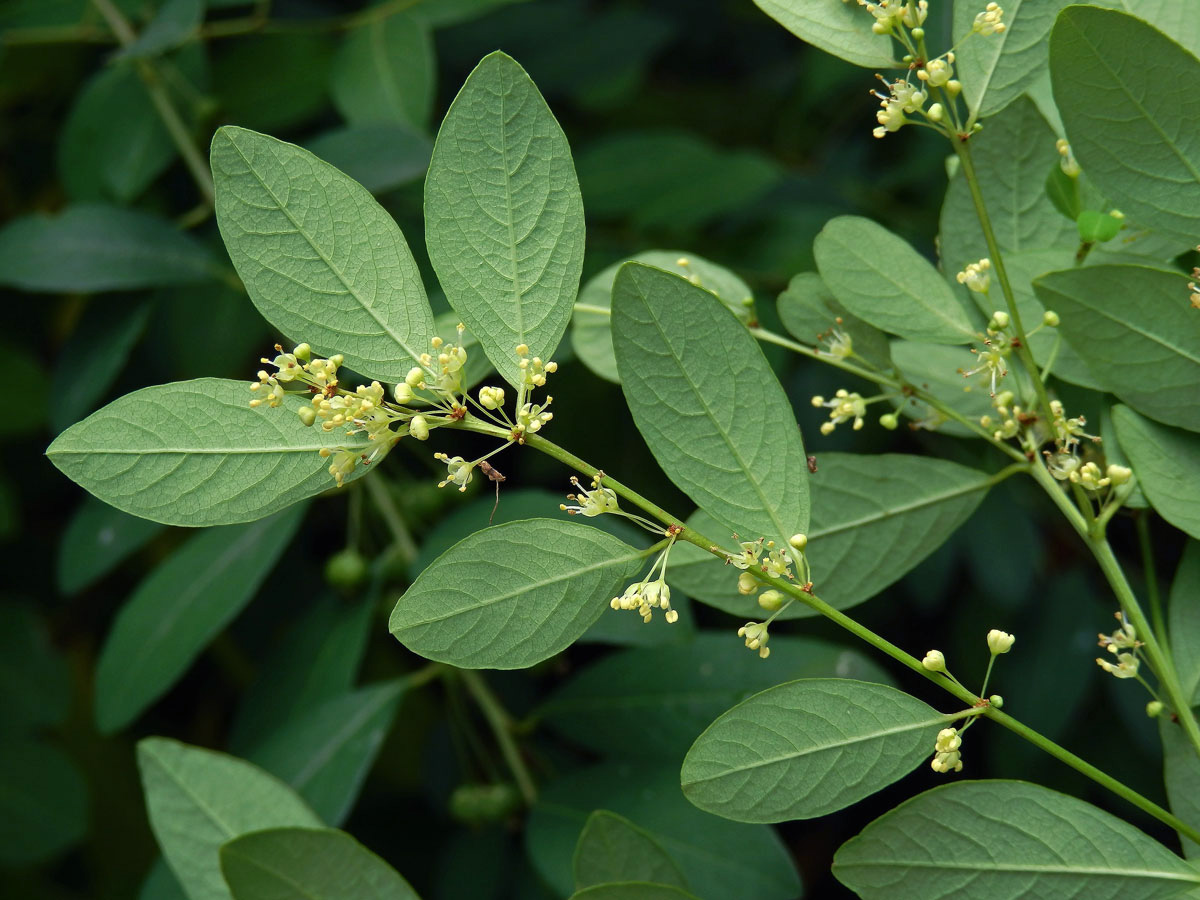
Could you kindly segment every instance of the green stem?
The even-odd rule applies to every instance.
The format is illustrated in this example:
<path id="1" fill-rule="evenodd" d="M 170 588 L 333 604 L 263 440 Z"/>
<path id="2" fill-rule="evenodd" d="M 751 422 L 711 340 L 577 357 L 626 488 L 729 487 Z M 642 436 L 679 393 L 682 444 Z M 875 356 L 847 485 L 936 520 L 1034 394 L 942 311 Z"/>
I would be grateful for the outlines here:
<path id="1" fill-rule="evenodd" d="M 953 140 L 952 145 L 960 161 L 964 177 L 968 186 L 988 249 L 990 259 L 1005 300 L 1014 332 L 1020 343 L 1018 354 L 1034 385 L 1041 415 L 1049 422 L 1054 420 L 1045 386 L 1039 377 L 1039 371 L 1033 357 L 1000 249 L 987 210 L 974 166 L 968 140 Z"/>
<path id="2" fill-rule="evenodd" d="M 531 806 L 536 802 L 537 794 L 535 783 L 512 736 L 514 723 L 511 717 L 479 673 L 472 670 L 459 670 L 460 678 L 477 703 L 486 718 L 526 805 Z"/>
<path id="3" fill-rule="evenodd" d="M 373 504 L 382 517 L 392 535 L 394 544 L 405 562 L 411 562 L 417 557 L 418 548 L 397 507 L 386 484 L 375 474 L 361 480 L 371 497 Z"/>
<path id="4" fill-rule="evenodd" d="M 1167 639 L 1167 631 L 1163 614 L 1150 530 L 1151 510 L 1145 510 L 1137 515 L 1135 519 L 1146 585 L 1146 592 L 1150 608 L 1150 616 L 1155 636 L 1160 644 L 1169 653 L 1169 647 Z"/>
<path id="5" fill-rule="evenodd" d="M 213 205 L 215 193 L 211 172 L 196 146 L 187 127 L 173 104 L 155 64 L 151 60 L 137 59 L 135 63 L 137 71 L 158 114 L 181 155 L 199 190 L 209 205 Z M 92 0 L 93 4 L 103 17 L 122 46 L 127 47 L 136 42 L 137 36 L 129 22 L 111 0 Z"/>

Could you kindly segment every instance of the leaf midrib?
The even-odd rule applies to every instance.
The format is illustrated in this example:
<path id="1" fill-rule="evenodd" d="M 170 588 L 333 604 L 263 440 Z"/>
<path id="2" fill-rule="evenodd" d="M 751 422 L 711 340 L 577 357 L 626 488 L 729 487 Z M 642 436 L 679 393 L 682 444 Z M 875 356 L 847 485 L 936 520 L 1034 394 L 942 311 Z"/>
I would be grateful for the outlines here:
<path id="1" fill-rule="evenodd" d="M 1119 318 L 1108 310 L 1088 303 L 1077 296 L 1050 288 L 1057 294 L 1075 302 L 1080 306 L 1145 338 L 1184 359 L 1200 365 L 1200 356 L 1193 355 L 1190 351 L 1173 345 L 1164 338 L 1147 331 L 1140 325 L 1131 321 Z"/>
<path id="2" fill-rule="evenodd" d="M 846 521 L 827 528 L 817 528 L 810 531 L 808 536 L 810 541 L 862 527 L 919 510 L 923 508 L 940 504 L 990 487 L 991 479 L 985 476 L 978 481 L 949 492 L 935 495 L 927 495 L 919 500 L 899 507 L 889 508 L 858 519 Z"/>
<path id="3" fill-rule="evenodd" d="M 1171 872 L 1152 869 L 1136 870 L 1125 867 L 1117 868 L 1105 868 L 1090 866 L 1071 867 L 1065 866 L 1029 864 L 990 864 L 982 862 L 961 863 L 906 859 L 891 861 L 857 861 L 841 864 L 841 869 L 864 868 L 921 868 L 976 872 L 985 867 L 999 872 L 1096 875 L 1108 877 L 1132 876 L 1200 883 L 1200 872 Z"/>
<path id="4" fill-rule="evenodd" d="M 232 136 L 226 133 L 225 138 L 241 158 L 247 169 L 273 201 L 276 207 L 288 220 L 345 288 L 360 306 L 411 359 L 419 359 L 420 351 L 410 347 L 402 337 L 394 331 L 366 300 L 338 267 L 334 265 L 322 249 L 318 247 L 313 238 L 275 194 L 256 170 Z"/>

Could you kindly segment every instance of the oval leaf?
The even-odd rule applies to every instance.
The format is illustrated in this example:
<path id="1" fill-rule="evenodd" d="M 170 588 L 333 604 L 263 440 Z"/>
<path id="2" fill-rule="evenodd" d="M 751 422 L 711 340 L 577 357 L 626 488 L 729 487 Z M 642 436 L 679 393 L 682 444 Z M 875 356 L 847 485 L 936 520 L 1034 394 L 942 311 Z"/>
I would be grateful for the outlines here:
<path id="1" fill-rule="evenodd" d="M 330 90 L 334 104 L 350 125 L 389 123 L 407 124 L 422 130 L 426 128 L 433 101 L 436 73 L 433 44 L 428 28 L 420 18 L 411 14 L 399 13 L 369 22 L 348 32 L 334 61 L 330 82 Z"/>
<path id="2" fill-rule="evenodd" d="M 608 607 L 608 601 L 640 567 L 646 554 L 593 527 L 565 521 L 532 519 L 494 526 L 471 535 L 447 551 L 422 572 L 395 605 L 389 624 L 390 632 L 407 647 L 426 658 L 466 668 L 524 669 L 569 647 Z"/>
<path id="3" fill-rule="evenodd" d="M 576 847 L 573 863 L 576 890 L 580 890 L 595 885 L 627 881 L 649 882 L 687 888 L 687 882 L 676 864 L 653 836 L 624 817 L 607 810 L 596 810 L 587 820 Z"/>
<path id="4" fill-rule="evenodd" d="M 249 524 L 206 530 L 196 535 L 151 572 L 120 610 L 104 644 L 97 667 L 95 691 L 96 721 L 101 734 L 110 734 L 130 723 L 179 680 L 206 646 L 252 599 L 293 537 L 305 510 L 298 506 L 272 517 Z"/>
<path id="5" fill-rule="evenodd" d="M 883 333 L 854 316 L 839 303 L 816 272 L 802 272 L 792 277 L 786 289 L 778 296 L 777 309 L 782 325 L 797 339 L 811 346 L 821 347 L 836 329 L 851 339 L 854 353 L 878 368 L 886 371 L 891 368 L 889 341 Z"/>
<path id="6" fill-rule="evenodd" d="M 1190 541 L 1186 546 L 1172 585 L 1168 608 L 1171 646 L 1184 696 L 1190 697 L 1193 705 L 1200 705 L 1200 603 L 1195 602 L 1200 595 L 1200 542 Z"/>
<path id="7" fill-rule="evenodd" d="M 292 341 L 308 341 L 319 353 L 343 353 L 347 366 L 366 377 L 391 382 L 402 380 L 435 335 L 433 318 L 415 261 L 402 233 L 390 216 L 361 185 L 300 147 L 242 128 L 224 126 L 215 133 L 211 149 L 218 224 L 227 249 L 252 301 L 264 317 Z"/>
<path id="8" fill-rule="evenodd" d="M 1200 436 L 1161 425 L 1143 418 L 1127 407 L 1118 406 L 1113 409 L 1113 419 L 1121 449 L 1129 459 L 1143 493 L 1156 510 L 1171 524 L 1200 540 L 1200 487 L 1195 474 L 1200 471 Z"/>
<path id="9" fill-rule="evenodd" d="M 1132 900 L 1172 897 L 1200 885 L 1200 872 L 1130 825 L 1085 802 L 1033 784 L 1000 780 L 950 783 L 921 794 L 875 820 L 862 833 L 842 846 L 834 858 L 834 875 L 865 900 L 932 900 L 955 897 L 964 900 L 1015 900 L 1032 897 L 1081 897 L 1093 894 Z"/>
<path id="10" fill-rule="evenodd" d="M 772 655 L 764 661 L 728 632 L 701 632 L 690 642 L 677 646 L 634 649 L 608 655 L 580 671 L 547 700 L 539 711 L 540 719 L 568 740 L 605 756 L 620 757 L 635 743 L 641 756 L 676 761 L 682 758 L 699 734 L 719 715 L 747 697 L 783 681 L 806 677 L 835 676 L 882 682 L 890 680 L 886 672 L 861 653 L 811 638 L 780 635 L 771 637 Z"/>
<path id="11" fill-rule="evenodd" d="M 804 448 L 789 401 L 753 337 L 714 295 L 673 274 L 638 263 L 626 263 L 618 273 L 613 288 L 613 342 L 623 389 L 636 425 L 667 476 L 702 507 L 734 531 L 750 537 L 766 536 L 783 540 L 808 528 L 809 502 Z"/>
<path id="12" fill-rule="evenodd" d="M 478 340 L 501 375 L 514 386 L 522 382 L 515 347 L 527 344 L 531 356 L 550 357 L 564 333 L 578 289 L 584 251 L 584 216 L 581 196 L 566 136 L 528 75 L 514 60 L 498 50 L 481 60 L 450 107 L 437 136 L 425 186 L 426 235 L 430 259 L 449 302 Z"/>
<path id="13" fill-rule="evenodd" d="M 815 817 L 844 808 L 896 781 L 931 755 L 937 733 L 950 719 L 916 698 L 890 687 L 844 679 L 806 679 L 783 684 L 759 693 L 724 713 L 698 738 L 684 760 L 681 776 L 684 793 L 696 806 L 734 821 L 769 823 Z"/>
<path id="14" fill-rule="evenodd" d="M 1113 392 L 1136 410 L 1163 423 L 1200 431 L 1200 328 L 1188 301 L 1187 278 L 1181 273 L 1135 265 L 1101 265 L 1050 273 L 1033 282 L 1042 302 L 1060 314 L 1062 334 L 1089 367 L 1101 373 Z"/>
<path id="15" fill-rule="evenodd" d="M 126 512 L 166 524 L 201 526 L 238 523 L 256 520 L 333 486 L 326 461 L 317 454 L 322 447 L 366 447 L 360 439 L 315 428 L 303 428 L 295 412 L 306 401 L 290 394 L 280 409 L 250 408 L 248 382 L 207 378 L 144 388 L 114 401 L 61 434 L 46 451 L 51 461 L 67 476 L 105 502 Z"/>
<path id="16" fill-rule="evenodd" d="M 755 0 L 756 5 L 797 37 L 831 54 L 854 64 L 869 68 L 896 66 L 890 37 L 873 33 L 874 18 L 854 3 L 831 4 L 821 0 Z"/>
<path id="17" fill-rule="evenodd" d="M 1178 238 L 1184 246 L 1194 244 L 1200 229 L 1200 60 L 1149 24 L 1123 12 L 1080 5 L 1063 10 L 1052 31 L 1050 42 L 1050 69 L 1055 100 L 1073 151 L 1090 180 L 1124 213 L 1154 229 Z"/>
<path id="18" fill-rule="evenodd" d="M 404 900 L 419 900 L 418 895 L 402 877 L 384 861 L 344 832 L 324 829 L 292 828 L 275 828 L 242 835 L 220 847 L 220 867 L 234 900 Z"/>
<path id="19" fill-rule="evenodd" d="M 222 844 L 245 833 L 279 827 L 321 828 L 323 824 L 296 794 L 279 780 L 243 760 L 156 736 L 138 742 L 138 760 L 151 828 L 169 865 L 191 900 L 230 900 L 230 894 L 221 873 L 218 851 Z"/>

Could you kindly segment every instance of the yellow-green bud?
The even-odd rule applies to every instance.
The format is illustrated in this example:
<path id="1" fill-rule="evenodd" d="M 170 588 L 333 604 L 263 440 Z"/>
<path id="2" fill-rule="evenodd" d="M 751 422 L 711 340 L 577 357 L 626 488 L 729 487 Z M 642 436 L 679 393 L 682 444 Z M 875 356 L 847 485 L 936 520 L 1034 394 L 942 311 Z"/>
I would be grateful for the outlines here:
<path id="1" fill-rule="evenodd" d="M 328 583 L 335 587 L 345 589 L 352 589 L 364 581 L 368 573 L 368 563 L 356 549 L 347 548 L 329 558 L 325 566 L 325 577 Z"/>
<path id="2" fill-rule="evenodd" d="M 766 591 L 759 595 L 758 600 L 760 607 L 767 611 L 772 612 L 779 610 L 783 606 L 784 600 L 784 595 L 778 590 L 771 589 Z"/>
<path id="3" fill-rule="evenodd" d="M 987 643 L 992 655 L 997 655 L 1006 653 L 1012 648 L 1016 638 L 1012 635 L 997 629 L 991 629 L 987 635 Z"/>
<path id="4" fill-rule="evenodd" d="M 920 27 L 916 27 L 911 30 L 911 35 L 913 39 L 918 40 L 922 40 L 925 35 L 924 29 Z"/>
<path id="5" fill-rule="evenodd" d="M 758 590 L 760 585 L 757 579 L 749 572 L 743 572 L 739 575 L 738 582 L 738 590 L 741 595 L 752 595 Z"/>
<path id="6" fill-rule="evenodd" d="M 1007 327 L 1010 323 L 1010 317 L 1008 313 L 1003 311 L 995 311 L 992 316 L 989 325 L 989 329 L 995 331 L 1000 331 Z"/>
<path id="7" fill-rule="evenodd" d="M 1002 708 L 1004 704 L 1003 697 L 997 694 L 993 694 L 988 699 L 989 705 L 997 709 Z"/>
<path id="8" fill-rule="evenodd" d="M 303 425 L 307 426 L 311 426 L 314 424 L 316 416 L 316 410 L 311 406 L 304 406 L 298 409 L 298 415 Z"/>
<path id="9" fill-rule="evenodd" d="M 893 413 L 889 413 L 881 416 L 878 423 L 884 428 L 889 431 L 894 430 L 898 427 L 898 417 Z"/>
<path id="10" fill-rule="evenodd" d="M 425 372 L 423 368 L 418 366 L 413 366 L 406 376 L 405 381 L 410 387 L 415 388 L 419 387 L 423 383 Z"/>
<path id="11" fill-rule="evenodd" d="M 922 660 L 922 664 L 924 668 L 930 671 L 937 672 L 945 671 L 945 660 L 942 652 L 936 649 L 928 651 Z"/>
<path id="12" fill-rule="evenodd" d="M 415 396 L 413 389 L 407 382 L 401 382 L 396 384 L 394 391 L 394 395 L 396 402 L 404 405 L 410 403 L 414 400 Z"/>
<path id="13" fill-rule="evenodd" d="M 1160 701 L 1154 700 L 1147 703 L 1146 708 L 1146 713 L 1149 718 L 1157 718 L 1162 712 L 1164 708 L 1164 704 Z"/>
<path id="14" fill-rule="evenodd" d="M 1056 312 L 1048 310 L 1043 313 L 1043 323 L 1048 327 L 1058 327 L 1060 323 L 1060 317 Z"/>
<path id="15" fill-rule="evenodd" d="M 430 431 L 426 419 L 422 416 L 413 416 L 409 423 L 409 430 L 411 435 L 418 440 L 424 441 L 428 439 Z"/>
<path id="16" fill-rule="evenodd" d="M 806 548 L 808 541 L 807 535 L 800 533 L 792 535 L 789 539 L 789 545 L 795 550 L 803 552 Z"/>
<path id="17" fill-rule="evenodd" d="M 293 354 L 300 362 L 307 362 L 311 357 L 311 346 L 307 343 L 301 343 L 294 348 Z"/>
<path id="18" fill-rule="evenodd" d="M 1128 483 L 1132 478 L 1133 474 L 1132 470 L 1128 467 L 1117 464 L 1111 464 L 1107 466 L 1106 475 L 1110 480 L 1113 485 L 1120 485 Z"/>

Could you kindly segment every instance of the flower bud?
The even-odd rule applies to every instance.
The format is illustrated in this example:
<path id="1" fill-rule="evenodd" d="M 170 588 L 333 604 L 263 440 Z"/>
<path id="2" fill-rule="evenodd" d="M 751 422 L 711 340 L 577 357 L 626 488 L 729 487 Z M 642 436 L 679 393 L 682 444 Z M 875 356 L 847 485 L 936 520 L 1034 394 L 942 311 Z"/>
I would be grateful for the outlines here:
<path id="1" fill-rule="evenodd" d="M 944 116 L 944 107 L 939 103 L 933 103 L 930 107 L 927 113 L 929 119 L 934 122 L 940 122 Z"/>
<path id="2" fill-rule="evenodd" d="M 898 417 L 893 413 L 889 413 L 881 416 L 878 423 L 884 428 L 889 431 L 894 430 L 898 427 Z"/>
<path id="3" fill-rule="evenodd" d="M 1116 464 L 1111 464 L 1107 466 L 1106 475 L 1113 485 L 1121 485 L 1129 482 L 1133 476 L 1132 470 L 1128 467 Z"/>
<path id="4" fill-rule="evenodd" d="M 1048 310 L 1043 313 L 1043 323 L 1048 327 L 1058 327 L 1060 323 L 1060 317 L 1056 312 Z"/>
<path id="5" fill-rule="evenodd" d="M 998 709 L 1002 708 L 1004 704 L 1003 697 L 997 694 L 993 694 L 988 698 L 988 702 L 991 707 Z"/>
<path id="6" fill-rule="evenodd" d="M 808 540 L 807 535 L 800 533 L 792 535 L 789 539 L 789 545 L 795 550 L 803 552 L 807 546 Z"/>
<path id="7" fill-rule="evenodd" d="M 752 595 L 758 590 L 760 585 L 757 579 L 749 572 L 743 572 L 739 575 L 738 582 L 738 590 L 741 595 Z"/>
<path id="8" fill-rule="evenodd" d="M 987 635 L 987 643 L 992 655 L 997 655 L 1006 653 L 1012 648 L 1016 638 L 1012 635 L 997 629 L 991 629 Z"/>
<path id="9" fill-rule="evenodd" d="M 765 591 L 759 595 L 758 600 L 760 607 L 769 612 L 774 612 L 778 610 L 783 606 L 784 600 L 784 596 L 780 591 L 772 589 Z"/>
<path id="10" fill-rule="evenodd" d="M 413 366 L 406 376 L 405 381 L 411 388 L 419 388 L 423 383 L 425 374 L 425 370 L 419 366 Z"/>
<path id="11" fill-rule="evenodd" d="M 1008 313 L 1003 311 L 995 311 L 992 316 L 989 325 L 989 330 L 1000 331 L 1008 327 L 1010 323 L 1010 317 Z"/>
<path id="12" fill-rule="evenodd" d="M 430 431 L 426 419 L 422 416 L 418 415 L 413 417 L 409 423 L 409 431 L 412 436 L 418 440 L 424 441 L 428 439 Z"/>
<path id="13" fill-rule="evenodd" d="M 936 649 L 928 651 L 922 660 L 922 664 L 925 669 L 935 672 L 945 672 L 945 660 L 942 652 Z"/>
<path id="14" fill-rule="evenodd" d="M 364 581 L 368 573 L 368 566 L 366 561 L 358 551 L 352 548 L 347 548 L 330 557 L 326 563 L 324 573 L 327 582 L 334 587 L 348 590 L 356 587 Z"/>
<path id="15" fill-rule="evenodd" d="M 298 411 L 298 415 L 303 425 L 307 426 L 311 426 L 314 424 L 316 416 L 316 410 L 311 406 L 303 406 Z"/>
<path id="16" fill-rule="evenodd" d="M 307 343 L 301 343 L 294 348 L 293 354 L 300 362 L 308 362 L 311 357 L 311 346 Z"/>
<path id="17" fill-rule="evenodd" d="M 1157 718 L 1162 712 L 1164 708 L 1164 704 L 1160 701 L 1154 700 L 1147 703 L 1146 708 L 1146 715 L 1151 718 Z"/>
<path id="18" fill-rule="evenodd" d="M 925 37 L 925 33 L 924 29 L 920 27 L 916 27 L 911 30 L 911 35 L 913 39 L 917 40 L 921 40 Z"/>
<path id="19" fill-rule="evenodd" d="M 411 403 L 415 397 L 412 387 L 406 382 L 399 382 L 394 389 L 394 397 L 397 403 L 403 405 Z"/>

